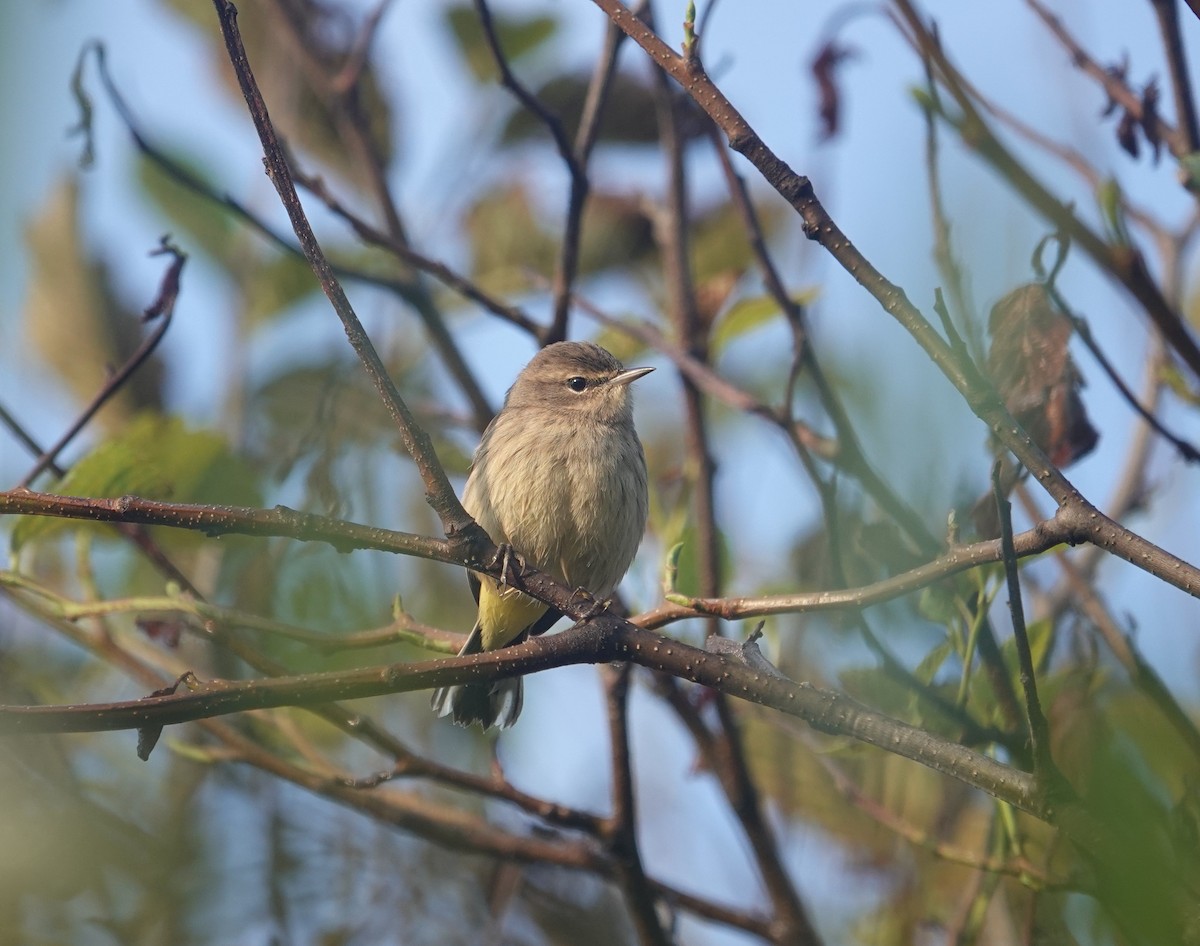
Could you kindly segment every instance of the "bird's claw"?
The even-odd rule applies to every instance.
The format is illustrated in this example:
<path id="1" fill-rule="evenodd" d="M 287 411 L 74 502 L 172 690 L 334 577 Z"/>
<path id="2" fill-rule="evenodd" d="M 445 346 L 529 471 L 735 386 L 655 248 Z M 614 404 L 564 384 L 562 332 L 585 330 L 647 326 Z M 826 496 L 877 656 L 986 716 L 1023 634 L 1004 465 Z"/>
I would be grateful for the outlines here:
<path id="1" fill-rule="evenodd" d="M 579 587 L 572 593 L 572 605 L 578 599 L 582 599 L 588 603 L 587 609 L 575 624 L 582 624 L 593 619 L 607 610 L 611 603 L 612 599 L 598 600 L 587 589 Z"/>
<path id="2" fill-rule="evenodd" d="M 499 543 L 496 552 L 487 564 L 490 569 L 500 565 L 499 587 L 505 590 L 508 586 L 508 577 L 510 573 L 519 578 L 526 570 L 526 562 L 524 556 L 509 543 Z M 518 571 L 512 572 L 512 565 L 515 560 Z"/>

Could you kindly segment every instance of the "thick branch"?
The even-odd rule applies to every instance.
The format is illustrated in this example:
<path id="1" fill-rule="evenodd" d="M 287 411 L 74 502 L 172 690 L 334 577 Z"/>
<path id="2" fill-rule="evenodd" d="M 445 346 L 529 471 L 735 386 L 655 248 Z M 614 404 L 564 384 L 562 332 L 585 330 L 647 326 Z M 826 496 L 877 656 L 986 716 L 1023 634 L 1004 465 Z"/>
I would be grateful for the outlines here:
<path id="1" fill-rule="evenodd" d="M 1029 774 L 1010 768 L 978 753 L 871 710 L 844 695 L 751 668 L 734 659 L 698 649 L 636 627 L 606 613 L 579 628 L 488 653 L 455 658 L 253 681 L 211 681 L 190 692 L 94 706 L 7 707 L 0 709 L 0 735 L 123 730 L 157 727 L 250 710 L 378 696 L 467 682 L 471 683 L 574 664 L 627 660 L 802 718 L 822 732 L 848 736 L 910 759 L 961 780 L 1042 818 L 1047 817 Z"/>

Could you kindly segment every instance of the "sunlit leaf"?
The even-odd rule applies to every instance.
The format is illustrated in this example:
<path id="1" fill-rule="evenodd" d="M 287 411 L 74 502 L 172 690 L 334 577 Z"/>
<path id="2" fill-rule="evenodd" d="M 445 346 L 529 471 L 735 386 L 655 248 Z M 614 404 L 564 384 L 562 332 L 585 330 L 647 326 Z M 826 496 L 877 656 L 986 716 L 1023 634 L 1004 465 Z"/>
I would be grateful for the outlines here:
<path id="1" fill-rule="evenodd" d="M 675 590 L 679 593 L 691 596 L 701 596 L 703 592 L 701 581 L 703 570 L 703 566 L 699 556 L 698 534 L 693 526 L 688 525 L 676 540 L 682 545 L 677 561 L 676 581 Z M 722 573 L 728 573 L 731 560 L 728 545 L 723 534 L 718 532 L 716 538 L 718 545 L 718 567 Z"/>
<path id="2" fill-rule="evenodd" d="M 754 256 L 738 211 L 731 203 L 726 202 L 699 215 L 694 222 L 691 239 L 691 257 L 694 277 L 699 283 L 725 270 L 743 274 L 754 262 Z M 777 201 L 756 206 L 756 211 L 763 234 L 768 241 L 786 218 Z"/>
<path id="3" fill-rule="evenodd" d="M 719 354 L 731 341 L 770 321 L 781 313 L 775 298 L 769 295 L 761 295 L 755 297 L 745 298 L 734 303 L 717 322 L 710 340 L 710 346 L 714 356 Z"/>
<path id="4" fill-rule="evenodd" d="M 605 326 L 596 335 L 593 340 L 599 345 L 612 353 L 623 364 L 629 367 L 636 366 L 639 359 L 648 361 L 649 353 L 649 347 L 628 333 L 613 327 Z"/>

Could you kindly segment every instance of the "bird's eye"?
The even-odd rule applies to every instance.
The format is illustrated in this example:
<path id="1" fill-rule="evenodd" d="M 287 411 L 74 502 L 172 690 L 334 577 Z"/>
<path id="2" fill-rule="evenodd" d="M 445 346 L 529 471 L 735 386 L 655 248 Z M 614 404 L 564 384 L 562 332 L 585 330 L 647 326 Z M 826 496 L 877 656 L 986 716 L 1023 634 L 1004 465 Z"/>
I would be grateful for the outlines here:
<path id="1" fill-rule="evenodd" d="M 587 382 L 585 378 L 576 376 L 567 379 L 566 384 L 568 388 L 575 392 L 581 392 L 585 390 L 587 386 Z"/>

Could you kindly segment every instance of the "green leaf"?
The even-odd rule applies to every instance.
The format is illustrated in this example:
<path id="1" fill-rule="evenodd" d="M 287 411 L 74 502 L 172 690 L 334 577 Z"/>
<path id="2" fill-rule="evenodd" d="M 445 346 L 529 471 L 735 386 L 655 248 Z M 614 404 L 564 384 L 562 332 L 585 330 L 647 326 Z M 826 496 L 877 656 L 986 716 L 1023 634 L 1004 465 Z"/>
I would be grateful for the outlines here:
<path id="1" fill-rule="evenodd" d="M 478 15 L 472 5 L 454 5 L 445 11 L 445 21 L 455 39 L 458 49 L 474 78 L 481 82 L 494 82 L 499 75 Z M 543 15 L 528 17 L 492 13 L 492 25 L 502 51 L 509 63 L 513 63 L 537 49 L 553 36 L 559 25 L 554 17 Z"/>
<path id="2" fill-rule="evenodd" d="M 1131 240 L 1127 226 L 1120 184 L 1112 177 L 1106 179 L 1097 187 L 1096 194 L 1097 203 L 1104 221 L 1108 240 L 1118 246 L 1131 246 Z"/>
<path id="3" fill-rule="evenodd" d="M 644 354 L 647 358 L 648 346 L 628 333 L 611 326 L 604 326 L 594 338 L 595 343 L 609 351 L 624 365 L 628 367 L 635 367 Z"/>
<path id="4" fill-rule="evenodd" d="M 690 252 L 695 281 L 700 285 L 717 274 L 731 270 L 740 275 L 755 264 L 754 253 L 746 237 L 740 214 L 732 202 L 724 202 L 701 214 L 694 222 Z M 755 206 L 755 210 L 764 238 L 769 241 L 787 217 L 776 201 Z"/>
<path id="5" fill-rule="evenodd" d="M 133 494 L 166 501 L 205 503 L 219 502 L 255 505 L 259 502 L 252 472 L 228 451 L 224 439 L 214 432 L 188 429 L 180 419 L 147 414 L 135 418 L 120 435 L 103 442 L 77 462 L 57 486 L 55 491 L 72 496 L 110 498 Z M 82 527 L 85 523 L 48 517 L 22 516 L 11 534 L 13 551 L 35 538 L 43 538 L 54 531 Z"/>
<path id="6" fill-rule="evenodd" d="M 685 596 L 702 597 L 701 580 L 701 565 L 697 531 L 689 524 L 678 538 L 679 551 L 675 559 L 676 566 L 674 592 Z M 718 532 L 717 538 L 720 571 L 724 574 L 730 574 L 731 559 L 728 544 L 723 533 Z"/>
<path id="7" fill-rule="evenodd" d="M 769 322 L 781 312 L 779 305 L 771 295 L 763 295 L 741 299 L 732 305 L 718 321 L 711 336 L 711 346 L 714 354 L 718 354 L 732 341 Z M 805 306 L 811 304 L 819 294 L 819 290 L 816 286 L 791 294 L 792 302 Z"/>
<path id="8" fill-rule="evenodd" d="M 718 354 L 733 340 L 774 319 L 781 311 L 775 299 L 769 295 L 761 295 L 740 300 L 732 305 L 718 321 L 713 331 L 710 341 L 710 346 L 714 356 Z"/>
<path id="9" fill-rule="evenodd" d="M 221 760 L 221 754 L 217 751 L 178 739 L 168 739 L 166 743 L 167 748 L 175 755 L 193 762 L 206 765 L 215 763 Z"/>
<path id="10" fill-rule="evenodd" d="M 498 294 L 519 293 L 530 289 L 530 271 L 547 276 L 553 272 L 558 252 L 557 238 L 548 233 L 537 218 L 530 195 L 522 185 L 514 184 L 489 190 L 468 211 L 465 228 L 473 249 L 472 277 L 486 290 Z"/>

